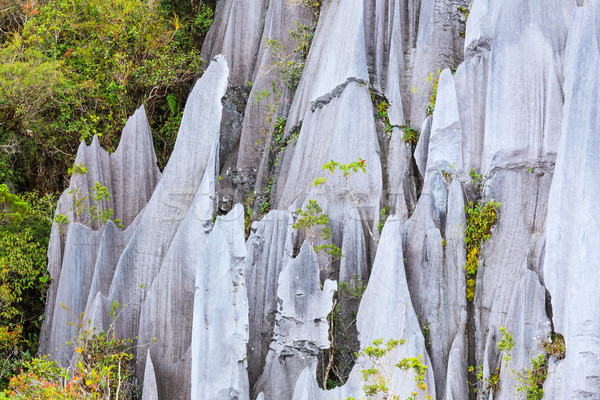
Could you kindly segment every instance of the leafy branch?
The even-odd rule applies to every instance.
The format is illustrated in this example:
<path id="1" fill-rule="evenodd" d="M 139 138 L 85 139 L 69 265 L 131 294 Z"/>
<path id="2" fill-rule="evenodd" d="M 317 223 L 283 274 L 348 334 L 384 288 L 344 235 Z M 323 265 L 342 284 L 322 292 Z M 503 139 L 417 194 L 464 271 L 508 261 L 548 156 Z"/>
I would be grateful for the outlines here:
<path id="1" fill-rule="evenodd" d="M 358 161 L 354 161 L 350 163 L 345 163 L 343 164 L 336 161 L 332 160 L 323 165 L 322 170 L 328 170 L 333 176 L 338 169 L 341 173 L 346 183 L 346 187 L 353 201 L 360 211 L 366 226 L 369 234 L 377 246 L 378 241 L 375 237 L 368 222 L 368 220 L 364 211 L 355 195 L 349 180 L 350 176 L 361 171 L 366 175 L 366 161 L 360 157 Z M 312 184 L 313 187 L 322 185 L 322 184 L 326 183 L 327 177 L 317 177 Z"/>

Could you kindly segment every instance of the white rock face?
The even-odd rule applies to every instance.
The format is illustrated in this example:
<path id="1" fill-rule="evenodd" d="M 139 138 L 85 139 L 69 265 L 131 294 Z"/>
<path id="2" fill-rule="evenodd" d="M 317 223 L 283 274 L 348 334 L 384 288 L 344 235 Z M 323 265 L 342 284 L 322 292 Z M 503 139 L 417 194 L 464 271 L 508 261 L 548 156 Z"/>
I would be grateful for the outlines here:
<path id="1" fill-rule="evenodd" d="M 227 216 L 218 218 L 197 260 L 194 301 L 191 352 L 192 356 L 191 371 L 191 399 L 249 399 L 249 389 L 246 356 L 246 346 L 248 342 L 248 304 L 243 273 L 243 261 L 247 251 L 244 244 L 243 209 L 241 205 L 237 205 Z"/>
<path id="2" fill-rule="evenodd" d="M 73 320 L 61 306 L 63 302 L 77 315 L 85 311 L 89 289 L 100 290 L 99 285 L 106 289 L 112 278 L 112 271 L 91 282 L 97 255 L 90 255 L 83 263 L 75 267 L 71 259 L 66 265 L 69 269 L 67 277 L 71 284 L 63 283 L 64 291 L 61 299 L 57 300 L 64 255 L 67 251 L 77 257 L 80 250 L 68 250 L 68 246 L 79 246 L 89 244 L 86 251 L 96 252 L 99 240 L 105 241 L 104 250 L 98 257 L 98 263 L 113 271 L 115 263 L 135 228 L 130 226 L 138 214 L 142 211 L 150 197 L 161 174 L 158 169 L 149 126 L 143 105 L 128 121 L 123 130 L 121 141 L 115 153 L 109 154 L 101 148 L 95 136 L 89 148 L 82 141 L 74 164 L 83 165 L 88 173 L 73 175 L 70 185 L 61 196 L 58 203 L 56 214 L 64 214 L 68 219 L 68 223 L 61 226 L 53 224 L 48 253 L 49 259 L 48 269 L 53 282 L 47 296 L 45 318 L 40 339 L 39 352 L 44 355 L 53 352 L 56 347 L 64 343 L 64 338 L 73 332 L 66 325 L 66 320 Z M 106 233 L 90 233 L 80 226 L 73 235 L 94 235 L 96 239 L 68 239 L 68 232 L 73 222 L 83 223 L 97 230 L 101 224 L 100 220 L 92 220 L 89 210 L 78 215 L 73 202 L 82 198 L 81 209 L 88 210 L 93 206 L 103 210 L 111 209 L 114 213 L 112 218 L 122 220 L 123 225 L 128 227 L 125 233 L 118 232 L 114 224 L 109 224 Z M 96 182 L 105 187 L 111 195 L 109 201 L 101 200 L 98 204 L 92 201 L 91 196 Z M 61 310 L 59 315 L 54 319 L 54 310 Z M 90 293 L 91 301 L 96 296 Z M 111 247 L 120 249 L 115 251 Z"/>
<path id="3" fill-rule="evenodd" d="M 158 400 L 158 392 L 154 368 L 149 351 L 146 358 L 146 365 L 144 371 L 144 383 L 143 387 L 142 400 Z"/>
<path id="4" fill-rule="evenodd" d="M 63 344 L 78 333 L 78 327 L 65 325 L 73 317 L 61 307 L 63 303 L 75 316 L 85 312 L 83 320 L 100 329 L 107 329 L 110 322 L 109 307 L 115 301 L 123 307 L 115 324 L 117 334 L 121 337 L 137 337 L 138 359 L 137 377 L 143 380 L 147 365 L 152 364 L 152 379 L 156 398 L 189 398 L 191 389 L 193 297 L 197 263 L 212 226 L 217 170 L 221 100 L 227 84 L 228 68 L 223 57 L 218 57 L 207 70 L 190 95 L 174 151 L 156 188 L 150 186 L 158 177 L 149 129 L 142 109 L 130 119 L 117 152 L 109 156 L 94 141 L 89 148 L 84 145 L 80 147 L 78 162 L 85 162 L 89 172 L 72 180 L 72 185 L 82 192 L 92 187 L 95 179 L 114 191 L 116 216 L 131 223 L 122 232 L 110 221 L 96 230 L 77 222 L 69 224 L 62 241 L 58 226 L 51 243 L 49 268 L 55 281 L 47 306 L 53 319 L 45 320 L 40 351 L 68 366 L 73 351 Z M 242 322 L 242 361 L 245 357 L 247 338 L 247 308 L 245 291 L 240 291 L 238 303 L 246 322 Z M 71 196 L 65 191 L 58 208 L 58 213 L 70 211 Z M 235 237 L 237 249 L 244 248 L 243 228 L 242 234 Z M 246 383 L 236 390 L 248 393 L 247 374 Z M 152 354 L 153 360 L 146 361 L 146 353 Z M 234 282 L 242 282 L 238 271 Z M 237 208 L 236 218 L 243 213 Z M 244 257 L 236 250 L 235 257 Z M 156 343 L 147 349 L 156 337 Z M 248 373 L 243 365 L 243 375 Z"/>
<path id="5" fill-rule="evenodd" d="M 206 37 L 200 56 L 206 61 L 212 60 L 216 55 L 224 55 L 231 70 L 230 85 L 243 86 L 253 79 L 256 65 L 256 60 L 264 24 L 264 16 L 268 1 L 264 0 L 251 1 L 237 0 L 219 1 L 215 15 L 214 21 Z M 243 24 L 238 23 L 243 20 Z"/>
<path id="6" fill-rule="evenodd" d="M 245 260 L 244 270 L 248 295 L 249 309 L 249 325 L 248 368 L 250 384 L 254 386 L 264 367 L 275 325 L 278 303 L 277 299 L 278 279 L 283 267 L 292 258 L 293 250 L 293 240 L 296 231 L 291 228 L 293 220 L 292 214 L 286 211 L 272 210 L 262 220 L 254 223 L 255 231 L 251 234 L 246 243 L 248 254 Z"/>
<path id="7" fill-rule="evenodd" d="M 561 135 L 554 177 L 549 198 L 546 235 L 546 251 L 543 270 L 545 282 L 551 296 L 554 330 L 564 335 L 567 350 L 565 359 L 555 364 L 544 387 L 549 399 L 569 398 L 596 398 L 600 396 L 600 386 L 597 378 L 600 367 L 600 349 L 598 345 L 599 322 L 598 295 L 595 284 L 598 280 L 600 260 L 596 243 L 600 232 L 593 216 L 599 205 L 598 164 L 598 131 L 600 124 L 598 112 L 600 81 L 598 39 L 600 19 L 600 3 L 592 0 L 588 5 L 576 9 L 565 52 L 565 104 Z"/>
<path id="8" fill-rule="evenodd" d="M 329 348 L 329 326 L 327 317 L 333 306 L 333 295 L 337 286 L 335 281 L 326 280 L 321 289 L 320 278 L 320 269 L 317 259 L 317 255 L 306 240 L 297 257 L 288 259 L 279 275 L 277 294 L 278 305 L 273 336 L 264 370 L 255 387 L 255 393 L 263 393 L 265 400 L 271 399 L 290 398 L 299 375 L 305 368 L 316 369 L 317 357 L 322 349 Z"/>
<path id="9" fill-rule="evenodd" d="M 362 0 L 332 0 L 324 4 L 311 48 L 288 117 L 288 129 L 296 125 L 305 118 L 306 113 L 312 102 L 323 96 L 326 96 L 350 77 L 366 83 L 369 77 L 367 67 Z"/>

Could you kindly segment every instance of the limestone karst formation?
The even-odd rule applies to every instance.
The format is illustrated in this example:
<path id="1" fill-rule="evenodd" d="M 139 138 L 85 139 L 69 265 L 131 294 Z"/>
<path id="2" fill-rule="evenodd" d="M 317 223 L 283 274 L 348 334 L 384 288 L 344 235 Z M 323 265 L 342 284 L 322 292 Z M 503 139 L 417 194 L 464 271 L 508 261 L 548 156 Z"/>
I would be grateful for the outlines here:
<path id="1" fill-rule="evenodd" d="M 600 206 L 600 100 L 600 0 L 373 0 L 323 0 L 319 10 L 303 0 L 221 0 L 202 52 L 207 67 L 190 92 L 174 151 L 162 174 L 156 166 L 149 126 L 142 106 L 126 123 L 118 151 L 109 155 L 95 142 L 80 147 L 76 163 L 85 163 L 89 173 L 75 176 L 70 184 L 85 194 L 97 180 L 112 193 L 109 207 L 125 227 L 72 217 L 68 226 L 54 226 L 49 251 L 51 283 L 39 352 L 67 364 L 72 357 L 64 343 L 77 333 L 61 303 L 99 329 L 107 329 L 110 305 L 115 301 L 124 307 L 115 326 L 119 336 L 137 338 L 136 375 L 143 384 L 143 399 L 331 400 L 363 397 L 361 369 L 370 366 L 368 358 L 348 356 L 380 338 L 407 339 L 393 355 L 395 361 L 420 355 L 428 367 L 424 380 L 433 400 L 517 399 L 518 373 L 531 367 L 531 360 L 545 354 L 548 366 L 543 399 L 600 399 L 600 253 L 594 251 L 600 231 L 596 220 Z M 477 252 L 477 275 L 467 276 L 469 209 L 492 201 L 498 203 L 496 220 Z M 316 237 L 296 226 L 310 200 L 316 200 L 327 218 L 332 238 Z M 415 389 L 414 372 L 395 369 L 392 376 L 399 399 L 407 398 Z M 321 169 L 328 160 L 348 163 L 365 159 L 366 169 L 345 177 Z M 566 342 L 565 358 L 547 354 L 540 344 L 561 334 Z M 515 345 L 508 364 L 503 362 L 501 326 L 513 335 Z M 335 389 L 323 389 L 323 374 L 331 359 L 338 378 Z M 56 213 L 73 214 L 73 192 L 64 192 Z M 341 320 L 351 320 L 344 336 L 332 330 L 332 307 Z M 365 292 L 343 301 L 342 287 L 353 287 L 358 282 Z M 342 251 L 341 259 L 314 248 L 332 243 Z M 296 52 L 298 30 L 305 32 L 310 50 Z M 289 82 L 289 65 L 303 64 L 299 80 Z M 411 126 L 421 133 L 417 144 L 406 139 Z M 317 177 L 328 177 L 324 185 L 311 185 Z M 435 89 L 435 107 L 427 106 Z"/>

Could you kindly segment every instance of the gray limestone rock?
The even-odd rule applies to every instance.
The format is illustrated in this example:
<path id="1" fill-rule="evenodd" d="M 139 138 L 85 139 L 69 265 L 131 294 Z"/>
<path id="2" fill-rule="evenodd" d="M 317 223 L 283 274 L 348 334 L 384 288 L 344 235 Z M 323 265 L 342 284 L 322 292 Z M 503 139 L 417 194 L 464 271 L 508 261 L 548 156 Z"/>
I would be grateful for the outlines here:
<path id="1" fill-rule="evenodd" d="M 431 131 L 432 117 L 430 116 L 424 121 L 420 131 L 419 141 L 418 142 L 414 152 L 414 158 L 420 174 L 421 176 L 425 176 L 427 165 L 427 161 L 429 146 L 429 142 Z"/>
<path id="2" fill-rule="evenodd" d="M 598 0 L 503 1 L 475 0 L 464 31 L 463 0 L 324 0 L 313 41 L 297 91 L 286 90 L 273 116 L 288 119 L 282 143 L 266 134 L 265 105 L 252 102 L 256 93 L 282 83 L 280 73 L 272 70 L 266 38 L 276 38 L 290 48 L 293 21 L 312 22 L 308 9 L 279 0 L 262 1 L 221 0 L 202 52 L 204 57 L 225 53 L 210 65 L 190 94 L 175 149 L 160 180 L 144 110 L 138 110 L 125 127 L 121 145 L 112 156 L 103 151 L 96 140 L 80 147 L 76 162 L 85 163 L 89 173 L 72 177 L 71 186 L 85 195 L 97 181 L 114 195 L 100 207 L 113 209 L 129 228 L 120 231 L 112 222 L 102 225 L 85 215 L 75 218 L 71 193 L 63 193 L 56 212 L 72 216 L 64 232 L 54 225 L 48 253 L 52 280 L 39 350 L 67 365 L 72 352 L 58 346 L 78 332 L 65 324 L 69 316 L 60 303 L 90 319 L 90 326 L 107 329 L 112 301 L 125 305 L 116 328 L 120 337 L 139 337 L 137 376 L 144 384 L 144 399 L 206 399 L 327 400 L 362 396 L 362 369 L 371 365 L 359 356 L 345 384 L 325 392 L 317 383 L 318 355 L 331 346 L 328 319 L 337 285 L 330 278 L 349 283 L 356 276 L 368 284 L 358 308 L 355 342 L 363 348 L 378 338 L 408 339 L 393 358 L 423 356 L 430 393 L 437 400 L 466 400 L 476 377 L 467 367 L 480 365 L 485 379 L 499 371 L 500 384 L 494 391 L 480 380 L 478 399 L 515 399 L 515 372 L 530 367 L 531 359 L 543 353 L 539 343 L 555 332 L 563 334 L 568 348 L 564 361 L 550 357 L 544 399 L 600 398 L 597 290 L 597 190 L 600 5 Z M 479 252 L 474 301 L 467 301 L 465 232 L 468 226 L 466 205 L 500 202 L 497 220 Z M 332 241 L 313 243 L 291 227 L 310 199 L 317 200 L 330 219 Z M 260 212 L 233 206 L 235 188 L 238 201 L 254 194 L 256 205 L 270 199 L 271 212 L 253 224 L 244 246 L 244 212 L 260 219 Z M 366 173 L 351 174 L 349 191 L 344 177 L 321 170 L 326 161 L 349 162 L 366 159 Z M 388 98 L 391 138 L 379 133 L 370 91 Z M 424 116 L 430 89 L 424 78 L 441 67 L 457 67 L 454 76 L 448 68 L 440 74 L 434 116 Z M 400 397 L 407 398 L 415 382 L 413 375 L 393 370 Z M 512 333 L 515 343 L 508 365 L 502 362 L 500 326 Z M 338 245 L 345 257 L 335 262 L 311 248 L 324 242 Z M 422 126 L 416 149 L 402 141 L 401 125 Z M 251 81 L 255 82 L 248 103 L 238 108 L 231 93 Z M 380 238 L 376 227 L 384 203 L 392 208 Z M 211 223 L 216 204 L 226 215 Z M 316 177 L 328 177 L 324 186 L 312 187 Z"/>
<path id="3" fill-rule="evenodd" d="M 482 170 L 489 170 L 495 167 L 507 167 L 511 162 L 552 157 L 556 154 L 560 133 L 563 105 L 561 89 L 563 82 L 561 61 L 563 56 L 568 24 L 569 2 L 553 1 L 543 4 L 532 2 L 522 3 L 515 0 L 510 0 L 495 8 L 499 22 L 493 36 L 493 50 L 490 56 L 489 78 L 487 88 L 486 120 Z M 514 104 L 516 98 L 519 105 Z"/>
<path id="4" fill-rule="evenodd" d="M 309 30 L 313 23 L 314 16 L 308 7 L 285 0 L 270 0 L 257 59 L 257 66 L 241 132 L 241 139 L 236 166 L 242 173 L 248 174 L 252 171 L 256 178 L 255 192 L 261 193 L 268 182 L 276 155 L 271 152 L 273 148 L 283 146 L 283 140 L 273 129 L 279 118 L 285 119 L 293 98 L 295 88 L 289 80 L 288 62 L 299 65 L 304 62 L 294 51 L 300 44 L 300 40 L 293 37 L 292 32 L 300 35 L 304 32 L 300 26 L 306 26 Z M 235 200 L 243 201 L 248 194 L 248 187 L 241 187 Z"/>
<path id="5" fill-rule="evenodd" d="M 202 47 L 201 56 L 205 61 L 209 61 L 218 55 L 224 55 L 231 71 L 229 86 L 244 86 L 253 79 L 255 72 L 257 55 L 259 50 L 259 45 L 262 38 L 265 11 L 268 4 L 267 0 L 248 1 L 240 0 L 224 0 L 218 2 L 213 22 Z"/>
<path id="6" fill-rule="evenodd" d="M 301 372 L 306 368 L 316 369 L 317 357 L 321 349 L 329 349 L 329 324 L 327 318 L 333 306 L 332 297 L 337 285 L 334 281 L 326 280 L 321 288 L 320 275 L 320 267 L 317 261 L 317 255 L 306 240 L 297 257 L 287 261 L 279 275 L 277 294 L 278 308 L 276 316 L 274 333 L 264 370 L 254 389 L 256 393 L 262 392 L 266 400 L 271 400 L 291 398 L 296 381 Z"/>
<path id="7" fill-rule="evenodd" d="M 149 351 L 146 357 L 146 363 L 144 371 L 144 379 L 142 396 L 142 400 L 157 400 L 159 399 L 156 379 L 154 371 L 154 367 Z"/>
<path id="8" fill-rule="evenodd" d="M 381 164 L 374 120 L 371 110 L 371 101 L 367 87 L 355 82 L 350 82 L 341 94 L 322 107 L 307 112 L 295 146 L 287 148 L 277 183 L 274 187 L 274 206 L 280 209 L 298 208 L 309 198 L 315 198 L 329 216 L 333 229 L 335 242 L 341 243 L 341 227 L 351 208 L 356 206 L 347 190 L 346 182 L 339 171 L 334 176 L 322 170 L 322 166 L 331 159 L 341 163 L 349 163 L 362 158 L 366 163 L 366 173 L 358 172 L 349 177 L 350 186 L 357 200 L 367 216 L 367 221 L 373 231 L 378 218 L 379 204 L 382 188 L 382 179 Z M 312 181 L 318 177 L 327 177 L 327 183 L 319 187 L 312 187 Z"/>
<path id="9" fill-rule="evenodd" d="M 248 254 L 245 260 L 244 271 L 248 295 L 249 309 L 248 371 L 250 384 L 254 385 L 263 370 L 273 335 L 277 310 L 277 292 L 279 275 L 285 263 L 289 262 L 293 254 L 293 238 L 295 231 L 291 228 L 292 222 L 292 214 L 286 211 L 273 210 L 260 221 L 254 223 L 254 230 L 246 243 Z"/>
<path id="10" fill-rule="evenodd" d="M 196 195 L 202 197 L 202 201 L 211 202 L 208 194 L 198 192 L 203 189 L 201 185 L 205 169 L 214 167 L 215 158 L 214 151 L 218 141 L 218 134 L 222 107 L 221 100 L 227 85 L 228 67 L 223 57 L 218 57 L 209 67 L 193 89 L 185 108 L 176 144 L 167 166 L 141 218 L 137 229 L 118 262 L 108 296 L 109 300 L 126 306 L 122 313 L 124 321 L 116 327 L 118 334 L 123 337 L 134 337 L 138 334 L 140 313 L 146 294 L 146 288 L 151 287 L 176 233 L 189 210 Z M 204 208 L 199 218 L 205 218 Z M 158 222 L 160 229 L 154 229 Z"/>
<path id="11" fill-rule="evenodd" d="M 73 223 L 69 225 L 63 258 L 63 265 L 60 280 L 57 285 L 55 305 L 52 315 L 53 317 L 49 335 L 50 348 L 48 350 L 51 358 L 58 361 L 62 366 L 69 366 L 72 350 L 66 343 L 79 334 L 79 326 L 85 321 L 78 321 L 79 316 L 85 311 L 89 291 L 92 281 L 98 248 L 106 228 L 95 231 L 88 227 L 79 223 Z"/>
<path id="12" fill-rule="evenodd" d="M 425 345 L 425 341 L 412 303 L 403 266 L 404 262 L 402 246 L 403 225 L 400 218 L 392 216 L 384 227 L 368 286 L 364 294 L 358 311 L 357 324 L 362 348 L 369 346 L 377 339 L 405 339 L 406 343 L 398 348 L 392 355 L 392 366 L 404 357 L 421 357 L 425 365 L 431 365 Z M 314 370 L 307 368 L 301 374 L 296 385 L 293 400 L 311 400 L 342 399 L 352 396 L 360 399 L 362 392 L 363 378 L 359 370 L 372 367 L 371 363 L 362 355 L 357 361 L 346 384 L 328 391 L 319 390 L 314 377 Z M 390 378 L 395 389 L 393 394 L 406 399 L 415 389 L 414 374 L 395 368 Z M 426 374 L 426 383 L 429 389 L 428 393 L 435 399 L 436 389 L 431 371 Z"/>
<path id="13" fill-rule="evenodd" d="M 193 298 L 197 263 L 212 226 L 212 218 L 215 200 L 218 142 L 215 140 L 203 177 L 192 202 L 186 214 L 173 237 L 159 271 L 150 287 L 146 287 L 147 291 L 141 311 L 138 338 L 138 346 L 152 344 L 151 353 L 155 359 L 163 361 L 155 366 L 159 393 L 161 398 L 168 397 L 172 399 L 187 399 L 190 395 L 189 371 L 191 362 L 189 348 L 192 340 Z M 138 371 L 144 363 L 144 359 L 142 355 L 138 359 Z"/>
<path id="14" fill-rule="evenodd" d="M 549 197 L 546 231 L 546 251 L 543 263 L 543 278 L 551 298 L 554 330 L 564 336 L 566 343 L 566 359 L 554 362 L 549 370 L 548 385 L 544 387 L 549 399 L 567 399 L 600 398 L 600 387 L 597 377 L 600 371 L 598 337 L 598 271 L 599 259 L 597 245 L 599 232 L 595 217 L 599 199 L 598 170 L 598 132 L 600 121 L 598 112 L 600 79 L 599 70 L 600 54 L 598 49 L 600 26 L 600 3 L 591 0 L 588 4 L 575 10 L 565 54 L 565 108 L 556 166 Z"/>
<path id="15" fill-rule="evenodd" d="M 410 80 L 407 86 L 411 90 L 409 114 L 408 120 L 414 125 L 418 125 L 426 118 L 426 108 L 432 88 L 431 84 L 426 81 L 431 73 L 435 79 L 438 70 L 457 66 L 463 59 L 463 38 L 459 35 L 464 26 L 464 18 L 459 7 L 469 7 L 469 1 L 463 0 L 423 0 L 409 3 L 413 10 L 418 10 L 418 31 L 414 45 L 409 51 L 410 55 L 407 67 L 411 70 Z"/>
<path id="16" fill-rule="evenodd" d="M 367 67 L 363 12 L 363 0 L 331 0 L 323 4 L 319 21 L 303 73 L 289 112 L 286 134 L 290 134 L 290 129 L 306 118 L 305 114 L 310 107 L 312 102 L 331 92 L 349 78 L 356 78 L 368 84 L 369 78 Z"/>
<path id="17" fill-rule="evenodd" d="M 90 207 L 97 207 L 99 211 L 110 209 L 114 211 L 112 218 L 121 220 L 124 226 L 128 226 L 146 205 L 160 176 L 156 161 L 150 130 L 143 105 L 127 122 L 123 131 L 120 144 L 114 154 L 109 154 L 101 148 L 96 136 L 89 147 L 82 142 L 78 150 L 75 164 L 84 165 L 88 173 L 72 175 L 69 188 L 61 195 L 57 206 L 56 215 L 66 215 L 66 224 L 53 224 L 48 253 L 48 268 L 52 283 L 47 295 L 45 318 L 40 338 L 38 354 L 49 354 L 58 343 L 51 343 L 49 335 L 52 329 L 53 313 L 57 305 L 56 298 L 61 275 L 62 258 L 65 250 L 66 235 L 72 222 L 81 222 L 98 229 L 101 224 L 99 220 L 91 221 Z M 93 202 L 91 196 L 96 182 L 106 187 L 111 196 L 109 201 Z M 118 257 L 121 252 L 111 252 L 107 257 Z M 79 208 L 74 205 L 75 199 L 81 199 Z M 111 283 L 103 281 L 103 285 Z"/>
<path id="18" fill-rule="evenodd" d="M 248 338 L 248 302 L 243 273 L 243 265 L 246 249 L 244 244 L 243 207 L 237 204 L 227 216 L 218 217 L 212 230 L 196 261 L 196 265 L 191 352 L 191 399 L 249 399 L 249 389 L 246 357 Z"/>

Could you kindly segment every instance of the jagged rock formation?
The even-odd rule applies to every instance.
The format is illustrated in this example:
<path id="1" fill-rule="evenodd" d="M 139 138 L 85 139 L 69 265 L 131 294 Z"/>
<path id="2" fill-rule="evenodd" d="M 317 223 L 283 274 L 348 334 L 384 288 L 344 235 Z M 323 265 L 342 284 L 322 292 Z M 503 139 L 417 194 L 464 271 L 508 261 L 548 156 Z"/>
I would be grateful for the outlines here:
<path id="1" fill-rule="evenodd" d="M 600 261 L 593 248 L 599 233 L 594 217 L 599 195 L 597 184 L 600 0 L 503 1 L 475 0 L 465 25 L 467 0 L 326 0 L 318 12 L 287 0 L 255 1 L 221 0 L 202 53 L 210 63 L 190 95 L 173 155 L 161 176 L 156 167 L 149 130 L 142 108 L 128 121 L 119 150 L 109 157 L 94 141 L 89 148 L 82 144 L 76 161 L 85 163 L 89 173 L 72 178 L 71 186 L 86 194 L 97 180 L 114 195 L 102 208 L 112 208 L 127 228 L 75 217 L 71 192 L 64 193 L 56 212 L 72 216 L 67 227 L 54 226 L 49 253 L 52 280 L 40 349 L 66 365 L 73 356 L 62 344 L 77 333 L 61 303 L 99 328 L 107 329 L 112 301 L 125 305 L 116 325 L 118 335 L 138 338 L 136 375 L 144 384 L 144 399 L 202 399 L 323 400 L 362 396 L 362 369 L 371 366 L 366 358 L 342 358 L 339 350 L 355 351 L 380 338 L 407 339 L 393 360 L 421 355 L 428 369 L 424 380 L 433 399 L 516 399 L 517 374 L 544 351 L 539 344 L 557 333 L 565 335 L 566 359 L 549 356 L 544 399 L 600 398 L 596 274 Z M 472 227 L 465 207 L 492 201 L 500 203 L 497 220 L 479 251 L 473 299 L 468 299 L 466 232 Z M 316 242 L 292 226 L 312 198 L 328 216 L 333 237 Z M 285 72 L 276 68 L 271 39 L 304 68 L 297 86 L 286 87 Z M 306 61 L 293 52 L 296 22 L 316 28 Z M 328 160 L 348 163 L 364 158 L 367 168 L 346 178 L 321 169 Z M 414 391 L 414 375 L 395 369 L 392 377 L 401 399 Z M 502 362 L 500 326 L 512 334 L 515 342 L 508 365 Z M 426 77 L 440 69 L 434 112 L 428 116 L 425 110 L 432 88 Z M 357 280 L 367 288 L 354 301 L 342 303 L 343 289 Z M 355 316 L 340 340 L 330 315 Z M 331 353 L 336 389 L 320 389 Z M 345 256 L 339 261 L 313 247 L 334 243 Z M 403 138 L 407 124 L 421 128 L 416 146 Z M 384 205 L 390 214 L 380 236 L 377 227 Z M 243 216 L 254 218 L 246 239 L 243 235 Z M 326 184 L 313 187 L 314 178 L 328 176 Z M 273 132 L 277 120 L 286 122 L 281 131 Z M 482 380 L 468 366 L 482 369 Z"/>

